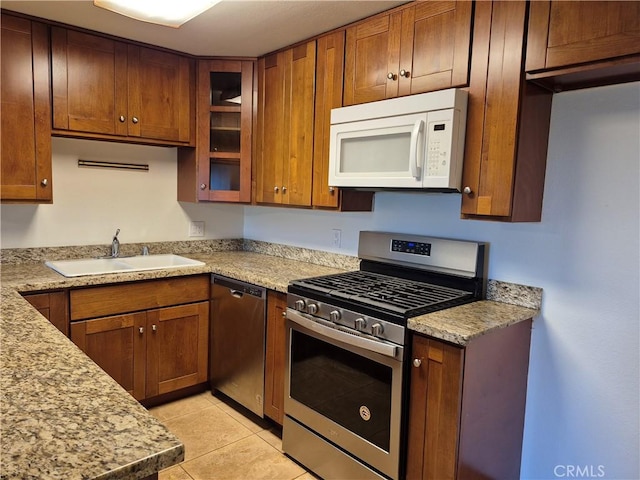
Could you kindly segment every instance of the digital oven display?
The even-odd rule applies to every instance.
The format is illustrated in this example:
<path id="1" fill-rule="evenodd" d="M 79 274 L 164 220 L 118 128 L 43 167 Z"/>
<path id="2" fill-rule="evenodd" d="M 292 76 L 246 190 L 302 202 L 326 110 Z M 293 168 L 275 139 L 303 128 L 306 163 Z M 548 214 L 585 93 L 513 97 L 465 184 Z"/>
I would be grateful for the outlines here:
<path id="1" fill-rule="evenodd" d="M 418 242 L 399 240 L 394 239 L 391 243 L 391 252 L 397 252 L 406 253 L 419 255 L 430 256 L 431 252 L 431 244 L 429 243 Z"/>

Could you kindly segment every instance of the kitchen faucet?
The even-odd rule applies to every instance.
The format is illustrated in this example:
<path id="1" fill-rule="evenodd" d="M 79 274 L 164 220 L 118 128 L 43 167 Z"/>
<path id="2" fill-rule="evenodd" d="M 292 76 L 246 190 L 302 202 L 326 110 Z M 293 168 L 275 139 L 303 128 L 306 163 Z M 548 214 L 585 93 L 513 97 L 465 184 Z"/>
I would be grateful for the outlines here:
<path id="1" fill-rule="evenodd" d="M 117 237 L 120 231 L 119 227 L 116 231 L 112 241 L 111 252 L 111 257 L 115 258 L 119 256 L 120 250 L 119 252 L 120 243 Z"/>

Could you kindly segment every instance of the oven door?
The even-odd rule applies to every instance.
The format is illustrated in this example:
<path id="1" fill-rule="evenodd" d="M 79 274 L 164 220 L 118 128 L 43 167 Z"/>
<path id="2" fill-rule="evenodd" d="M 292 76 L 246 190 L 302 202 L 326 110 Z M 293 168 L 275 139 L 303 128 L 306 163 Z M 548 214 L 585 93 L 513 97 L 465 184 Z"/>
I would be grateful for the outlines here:
<path id="1" fill-rule="evenodd" d="M 403 361 L 404 350 L 401 346 L 345 332 L 332 327 L 328 322 L 314 320 L 311 316 L 287 309 L 287 370 L 285 380 L 285 415 L 295 420 L 326 442 L 333 444 L 344 452 L 393 479 L 399 477 Z M 283 437 L 287 437 L 286 422 Z M 323 476 L 323 472 L 315 472 Z M 298 459 L 304 464 L 304 459 Z"/>

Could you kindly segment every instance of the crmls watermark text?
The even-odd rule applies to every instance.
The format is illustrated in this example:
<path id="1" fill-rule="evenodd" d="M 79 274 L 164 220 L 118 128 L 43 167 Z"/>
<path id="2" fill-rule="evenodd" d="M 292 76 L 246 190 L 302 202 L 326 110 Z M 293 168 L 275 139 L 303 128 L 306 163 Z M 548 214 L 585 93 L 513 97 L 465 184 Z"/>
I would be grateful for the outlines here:
<path id="1" fill-rule="evenodd" d="M 605 476 L 605 467 L 602 465 L 575 465 L 568 464 L 564 465 L 556 465 L 553 470 L 554 476 L 557 478 L 601 478 Z"/>

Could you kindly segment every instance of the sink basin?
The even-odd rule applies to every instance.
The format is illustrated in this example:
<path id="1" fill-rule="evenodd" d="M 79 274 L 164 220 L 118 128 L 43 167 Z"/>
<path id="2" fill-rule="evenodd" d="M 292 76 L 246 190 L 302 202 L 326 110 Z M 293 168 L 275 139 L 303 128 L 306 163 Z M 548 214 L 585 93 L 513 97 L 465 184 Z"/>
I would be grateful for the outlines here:
<path id="1" fill-rule="evenodd" d="M 158 255 L 150 255 L 115 258 L 105 258 L 85 259 L 54 261 L 48 261 L 44 264 L 66 277 L 73 277 L 91 275 L 130 272 L 160 269 L 177 268 L 204 265 L 204 262 L 199 261 L 177 255 L 169 254 L 160 254 Z"/>

